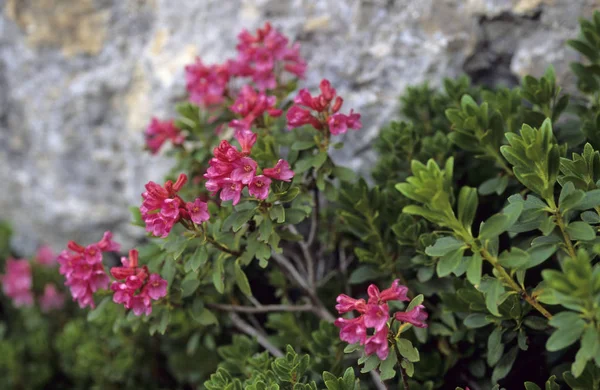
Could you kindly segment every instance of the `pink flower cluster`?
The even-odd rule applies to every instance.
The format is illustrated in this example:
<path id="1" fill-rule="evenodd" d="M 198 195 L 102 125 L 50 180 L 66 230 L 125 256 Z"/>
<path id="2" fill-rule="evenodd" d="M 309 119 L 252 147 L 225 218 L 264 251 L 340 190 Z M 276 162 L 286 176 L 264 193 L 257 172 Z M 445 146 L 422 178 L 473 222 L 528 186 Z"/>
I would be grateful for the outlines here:
<path id="1" fill-rule="evenodd" d="M 198 105 L 210 107 L 221 103 L 224 99 L 227 89 L 227 85 L 230 78 L 230 70 L 228 64 L 220 65 L 213 65 L 207 66 L 198 57 L 195 63 L 185 67 L 186 87 L 190 95 L 190 101 Z"/>
<path id="2" fill-rule="evenodd" d="M 53 310 L 61 309 L 64 304 L 65 298 L 64 294 L 59 292 L 54 284 L 45 284 L 43 295 L 39 298 L 39 302 L 42 312 L 46 313 Z"/>
<path id="3" fill-rule="evenodd" d="M 68 244 L 68 250 L 64 250 L 58 257 L 58 261 L 60 265 L 59 272 L 66 277 L 65 285 L 69 287 L 71 295 L 81 308 L 89 306 L 95 308 L 93 293 L 100 289 L 106 289 L 109 283 L 109 279 L 102 264 L 102 253 L 118 251 L 120 249 L 120 245 L 112 241 L 112 233 L 107 231 L 99 242 L 84 247 L 71 240 Z"/>
<path id="4" fill-rule="evenodd" d="M 52 248 L 47 245 L 43 245 L 38 248 L 35 258 L 38 263 L 45 266 L 49 267 L 54 266 L 57 262 L 57 257 L 53 251 Z"/>
<path id="5" fill-rule="evenodd" d="M 238 58 L 231 62 L 231 69 L 233 74 L 244 77 L 250 77 L 260 90 L 273 89 L 277 86 L 277 71 L 284 70 L 300 78 L 304 76 L 306 69 L 306 63 L 300 55 L 299 44 L 288 46 L 289 39 L 275 29 L 267 22 L 263 28 L 259 28 L 254 36 L 245 29 L 238 36 Z"/>
<path id="6" fill-rule="evenodd" d="M 180 145 L 184 142 L 184 137 L 179 129 L 175 126 L 173 121 L 171 120 L 162 121 L 153 117 L 145 132 L 146 145 L 152 154 L 156 154 L 167 140 L 169 140 L 175 145 Z"/>
<path id="7" fill-rule="evenodd" d="M 146 190 L 142 195 L 143 200 L 140 210 L 141 216 L 146 225 L 146 230 L 156 237 L 167 237 L 174 225 L 181 219 L 191 220 L 196 223 L 202 223 L 210 218 L 206 203 L 197 198 L 194 202 L 185 202 L 177 193 L 187 181 L 187 176 L 184 174 L 180 174 L 176 182 L 168 180 L 163 187 L 152 181 L 148 182 L 145 186 Z"/>
<path id="8" fill-rule="evenodd" d="M 294 99 L 294 104 L 288 111 L 286 117 L 288 125 L 290 129 L 300 127 L 306 125 L 310 125 L 319 130 L 328 129 L 331 134 L 337 135 L 346 133 L 348 129 L 359 130 L 362 126 L 359 113 L 354 113 L 352 109 L 348 115 L 342 114 L 338 112 L 341 108 L 343 104 L 343 100 L 340 96 L 336 96 L 336 90 L 332 88 L 329 80 L 323 79 L 320 84 L 321 95 L 313 97 L 307 89 L 301 89 L 298 94 Z"/>
<path id="9" fill-rule="evenodd" d="M 190 95 L 190 101 L 201 106 L 210 107 L 222 103 L 230 92 L 228 88 L 229 81 L 234 77 L 250 77 L 260 91 L 277 88 L 278 75 L 285 71 L 302 79 L 306 69 L 306 63 L 300 55 L 299 45 L 289 45 L 289 40 L 267 22 L 264 27 L 257 30 L 256 37 L 244 29 L 239 35 L 237 48 L 238 54 L 236 60 L 229 60 L 223 64 L 206 65 L 198 58 L 195 63 L 185 67 L 186 87 Z"/>
<path id="10" fill-rule="evenodd" d="M 9 258 L 6 263 L 6 273 L 0 277 L 0 281 L 2 282 L 2 288 L 5 295 L 12 299 L 13 303 L 16 307 L 32 306 L 34 301 L 32 290 L 32 277 L 31 266 L 28 260 L 24 259 L 19 260 Z"/>
<path id="11" fill-rule="evenodd" d="M 368 301 L 361 299 L 355 299 L 343 294 L 338 296 L 336 310 L 341 314 L 357 310 L 360 314 L 357 318 L 349 319 L 341 317 L 335 321 L 335 325 L 340 328 L 340 339 L 349 343 L 359 343 L 364 346 L 366 355 L 376 354 L 382 360 L 386 359 L 389 353 L 388 338 L 389 329 L 388 322 L 390 317 L 387 302 L 395 300 L 408 301 L 408 288 L 399 284 L 399 280 L 395 280 L 389 288 L 381 291 L 373 284 L 368 287 Z M 428 318 L 423 306 L 419 305 L 407 313 L 396 313 L 395 318 L 400 321 L 408 322 L 418 327 L 427 327 L 424 321 Z M 374 328 L 373 334 L 367 338 L 367 328 Z"/>
<path id="12" fill-rule="evenodd" d="M 262 116 L 266 112 L 272 117 L 278 117 L 282 114 L 282 110 L 275 108 L 276 100 L 276 96 L 268 96 L 263 92 L 259 92 L 250 86 L 246 84 L 241 90 L 232 106 L 230 106 L 230 110 L 238 115 L 242 116 L 242 119 L 234 119 L 229 124 L 231 127 L 237 130 L 249 130 L 256 119 Z"/>
<path id="13" fill-rule="evenodd" d="M 224 201 L 232 200 L 234 206 L 239 202 L 242 190 L 247 186 L 249 194 L 255 198 L 264 200 L 268 197 L 271 179 L 290 181 L 294 174 L 286 161 L 280 159 L 274 167 L 263 169 L 262 175 L 257 175 L 258 163 L 248 156 L 256 140 L 256 134 L 249 130 L 237 130 L 235 136 L 242 148 L 242 153 L 224 139 L 213 151 L 214 156 L 209 162 L 209 167 L 204 177 L 208 179 L 205 187 L 214 194 L 220 191 L 220 199 Z"/>
<path id="14" fill-rule="evenodd" d="M 122 257 L 122 267 L 114 267 L 110 269 L 111 275 L 118 281 L 113 281 L 110 289 L 114 292 L 113 301 L 118 304 L 122 304 L 128 309 L 132 310 L 135 315 L 139 316 L 143 314 L 150 315 L 152 311 L 152 301 L 157 300 L 167 295 L 167 281 L 161 278 L 159 274 L 149 274 L 148 270 L 146 266 L 138 267 L 138 250 L 132 249 L 129 253 L 129 258 Z"/>

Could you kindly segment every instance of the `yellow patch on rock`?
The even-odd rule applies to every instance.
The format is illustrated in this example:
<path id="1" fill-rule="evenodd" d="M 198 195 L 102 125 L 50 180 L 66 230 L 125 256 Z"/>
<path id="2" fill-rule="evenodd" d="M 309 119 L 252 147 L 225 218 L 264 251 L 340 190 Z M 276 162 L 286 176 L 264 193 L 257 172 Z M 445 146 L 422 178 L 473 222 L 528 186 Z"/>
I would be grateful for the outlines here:
<path id="1" fill-rule="evenodd" d="M 79 54 L 97 55 L 103 47 L 106 35 L 107 25 L 110 14 L 108 10 L 98 9 L 91 0 L 7 0 L 4 11 L 6 16 L 16 22 L 25 32 L 28 45 L 34 47 L 53 46 L 61 48 L 65 56 L 73 56 Z"/>

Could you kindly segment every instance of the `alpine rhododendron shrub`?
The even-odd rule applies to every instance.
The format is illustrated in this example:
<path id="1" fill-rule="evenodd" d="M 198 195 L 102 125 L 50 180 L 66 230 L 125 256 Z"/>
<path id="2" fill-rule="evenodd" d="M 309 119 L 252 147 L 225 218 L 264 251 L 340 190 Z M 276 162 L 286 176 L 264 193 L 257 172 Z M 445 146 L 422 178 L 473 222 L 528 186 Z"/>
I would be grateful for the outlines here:
<path id="1" fill-rule="evenodd" d="M 409 88 L 400 99 L 399 119 L 382 129 L 373 146 L 379 157 L 375 164 L 358 170 L 340 166 L 334 157 L 349 133 L 369 125 L 338 85 L 311 73 L 300 47 L 268 23 L 256 31 L 239 33 L 235 56 L 212 65 L 199 58 L 183 70 L 188 98 L 177 105 L 175 118 L 152 118 L 144 135 L 148 152 L 170 155 L 176 163 L 168 177 L 140 188 L 140 202 L 131 207 L 134 223 L 147 237 L 123 253 L 110 232 L 93 244 L 71 242 L 57 256 L 44 246 L 33 259 L 15 259 L 0 239 L 0 255 L 5 261 L 1 279 L 7 320 L 0 329 L 0 382 L 14 388 L 41 388 L 55 385 L 88 388 L 301 389 L 355 390 L 360 389 L 600 389 L 600 278 L 598 229 L 600 222 L 600 12 L 592 20 L 581 22 L 582 36 L 568 44 L 586 58 L 572 66 L 580 90 L 571 97 L 559 87 L 552 66 L 539 79 L 527 75 L 519 86 L 490 89 L 472 85 L 467 77 L 445 81 L 439 91 L 426 84 Z M 14 362 L 30 359 L 31 364 L 17 367 Z M 305 85 L 303 78 L 322 81 Z"/>

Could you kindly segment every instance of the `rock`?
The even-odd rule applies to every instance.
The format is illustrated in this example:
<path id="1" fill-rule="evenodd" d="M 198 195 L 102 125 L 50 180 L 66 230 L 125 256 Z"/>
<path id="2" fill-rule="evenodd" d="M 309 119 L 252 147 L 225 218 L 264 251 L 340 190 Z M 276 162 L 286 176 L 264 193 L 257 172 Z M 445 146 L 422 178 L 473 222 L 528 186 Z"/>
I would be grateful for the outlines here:
<path id="1" fill-rule="evenodd" d="M 360 111 L 366 128 L 345 138 L 346 148 L 336 152 L 334 159 L 366 173 L 376 158 L 368 147 L 382 125 L 397 116 L 397 97 L 407 86 L 425 81 L 437 86 L 443 77 L 469 73 L 478 83 L 514 83 L 525 73 L 539 74 L 551 62 L 557 67 L 559 79 L 564 79 L 575 53 L 563 46 L 565 40 L 576 35 L 578 16 L 591 16 L 591 10 L 600 7 L 597 0 L 361 0 L 349 1 L 327 0 L 252 0 L 248 1 L 186 0 L 0 0 L 0 179 L 4 183 L 0 201 L 3 218 L 12 221 L 17 232 L 15 244 L 22 253 L 31 253 L 39 242 L 49 242 L 58 250 L 71 238 L 85 243 L 97 240 L 105 228 L 117 231 L 117 237 L 131 245 L 143 232 L 128 226 L 130 205 L 139 205 L 143 185 L 149 180 L 160 180 L 171 164 L 164 157 L 152 157 L 143 152 L 142 132 L 152 115 L 165 118 L 173 115 L 174 102 L 184 94 L 183 66 L 199 56 L 209 63 L 223 61 L 234 53 L 237 32 L 242 28 L 254 29 L 268 20 L 299 43 L 310 66 L 305 86 L 315 89 L 322 78 L 329 78 L 345 100 L 345 107 Z"/>

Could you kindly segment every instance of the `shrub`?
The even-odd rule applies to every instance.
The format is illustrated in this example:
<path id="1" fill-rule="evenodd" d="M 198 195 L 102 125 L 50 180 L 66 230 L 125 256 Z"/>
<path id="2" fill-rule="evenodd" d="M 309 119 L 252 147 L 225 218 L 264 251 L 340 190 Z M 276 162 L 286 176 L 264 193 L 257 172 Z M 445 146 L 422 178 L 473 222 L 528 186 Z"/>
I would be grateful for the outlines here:
<path id="1" fill-rule="evenodd" d="M 382 129 L 374 146 L 380 157 L 368 176 L 334 163 L 330 151 L 343 147 L 338 135 L 362 128 L 361 115 L 350 109 L 326 79 L 316 92 L 295 88 L 307 69 L 298 47 L 270 26 L 239 34 L 238 57 L 218 65 L 206 65 L 199 60 L 185 69 L 189 100 L 178 103 L 176 120 L 152 119 L 146 133 L 147 149 L 154 154 L 166 146 L 176 165 L 164 184 L 148 182 L 140 206 L 132 207 L 133 223 L 145 228 L 149 237 L 117 265 L 109 253 L 121 250 L 108 231 L 96 244 L 82 245 L 72 242 L 58 257 L 59 270 L 69 293 L 81 308 L 91 307 L 86 318 L 72 305 L 63 306 L 55 260 L 44 248 L 32 261 L 8 259 L 2 282 L 5 294 L 17 309 L 6 302 L 0 345 L 1 384 L 15 388 L 66 387 L 89 388 L 336 389 L 383 388 L 425 389 L 446 388 L 544 388 L 600 389 L 600 241 L 597 236 L 600 219 L 600 49 L 600 12 L 591 21 L 581 20 L 581 37 L 567 43 L 585 57 L 585 63 L 572 63 L 580 92 L 570 97 L 557 84 L 552 66 L 539 78 L 526 76 L 519 87 L 488 89 L 472 86 L 466 77 L 445 81 L 441 91 L 425 85 L 409 88 L 401 98 L 400 120 Z M 8 257 L 6 240 L 1 240 L 0 253 Z"/>

